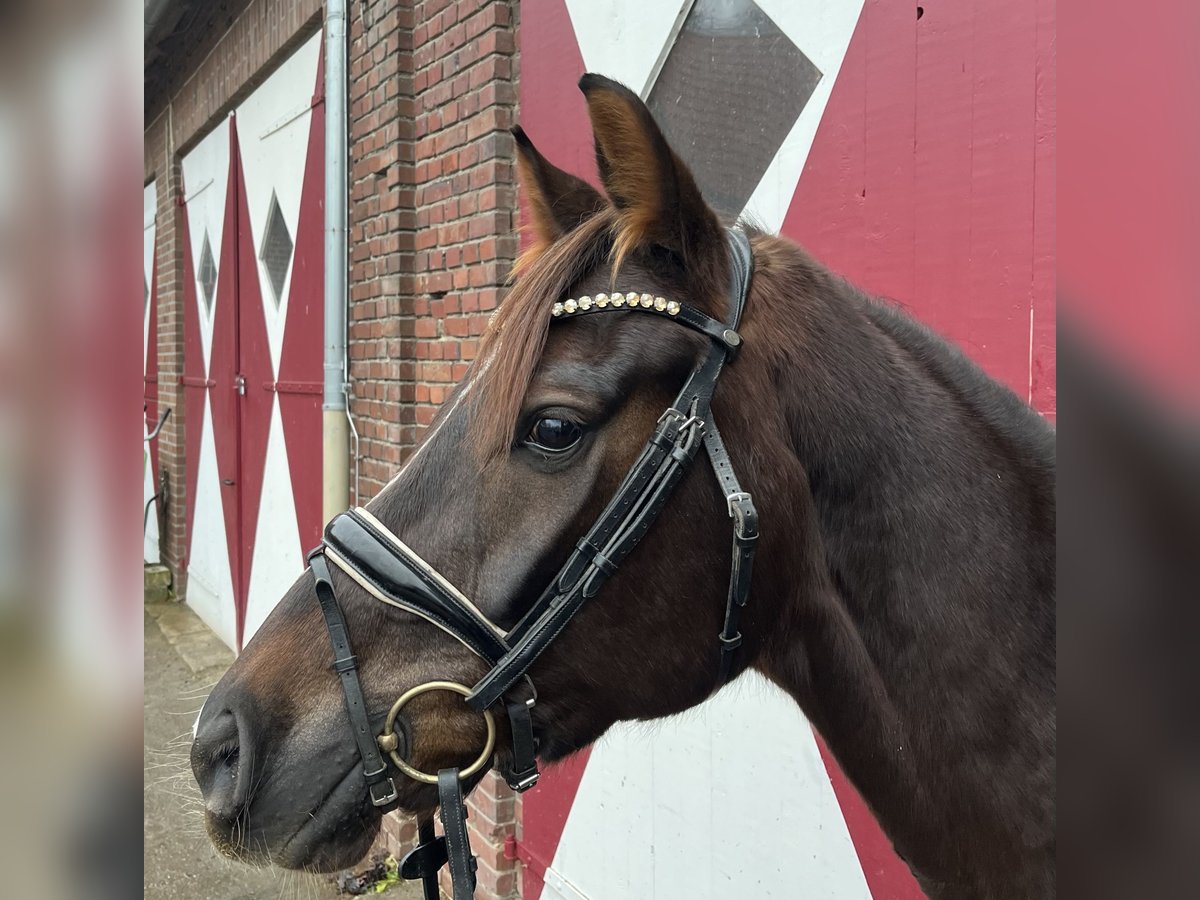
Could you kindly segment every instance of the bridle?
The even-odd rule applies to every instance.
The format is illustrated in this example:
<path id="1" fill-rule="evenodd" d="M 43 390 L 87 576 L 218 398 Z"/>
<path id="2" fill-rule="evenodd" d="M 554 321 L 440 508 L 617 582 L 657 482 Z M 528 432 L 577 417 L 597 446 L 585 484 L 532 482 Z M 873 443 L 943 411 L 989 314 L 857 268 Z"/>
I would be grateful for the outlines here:
<path id="1" fill-rule="evenodd" d="M 735 357 L 743 341 L 737 330 L 745 304 L 753 266 L 749 241 L 741 229 L 728 230 L 731 265 L 730 322 L 723 323 L 690 306 L 647 294 L 600 295 L 556 302 L 550 310 L 552 321 L 612 310 L 635 310 L 661 316 L 704 334 L 711 342 L 707 353 L 668 408 L 609 503 L 533 606 L 507 631 L 492 622 L 471 601 L 366 510 L 358 507 L 334 518 L 326 527 L 323 543 L 307 557 L 334 652 L 333 670 L 339 675 L 371 802 L 384 808 L 394 805 L 398 793 L 383 754 L 402 775 L 438 786 L 445 837 L 435 837 L 431 818 L 419 823 L 419 844 L 400 864 L 403 877 L 423 879 L 426 898 L 438 896 L 437 871 L 449 862 L 456 900 L 473 897 L 476 865 L 467 840 L 461 782 L 490 764 L 496 739 L 492 708 L 502 701 L 510 724 L 512 763 L 500 773 L 515 791 L 525 791 L 539 779 L 531 713 L 538 698 L 527 670 L 602 587 L 650 528 L 703 444 L 734 524 L 731 572 L 714 691 L 729 679 L 734 653 L 743 640 L 737 623 L 748 598 L 759 524 L 751 495 L 741 488 L 711 412 L 711 401 L 723 366 Z M 454 637 L 490 666 L 489 671 L 471 688 L 449 681 L 427 682 L 406 692 L 392 705 L 380 736 L 373 733 L 346 624 L 332 585 L 330 562 L 379 600 L 421 617 Z M 462 694 L 468 706 L 484 716 L 488 736 L 480 756 L 464 769 L 447 768 L 434 775 L 413 768 L 405 758 L 406 742 L 395 726 L 402 708 L 419 694 L 438 689 Z"/>

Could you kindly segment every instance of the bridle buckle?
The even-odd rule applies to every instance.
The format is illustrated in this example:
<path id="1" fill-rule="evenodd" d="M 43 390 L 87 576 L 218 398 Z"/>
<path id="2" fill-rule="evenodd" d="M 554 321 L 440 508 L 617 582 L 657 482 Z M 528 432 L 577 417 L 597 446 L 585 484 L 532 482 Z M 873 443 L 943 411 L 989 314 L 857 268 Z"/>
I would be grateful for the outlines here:
<path id="1" fill-rule="evenodd" d="M 377 807 L 388 806 L 397 800 L 398 792 L 393 778 L 389 776 L 383 780 L 369 784 L 369 793 L 372 804 Z M 367 778 L 379 773 L 368 773 Z M 385 789 L 382 793 L 378 792 L 379 787 Z"/>
<path id="2" fill-rule="evenodd" d="M 747 492 L 742 491 L 732 493 L 726 497 L 728 514 L 730 518 L 736 518 L 734 506 L 740 503 L 752 500 L 751 495 Z"/>
<path id="3" fill-rule="evenodd" d="M 516 792 L 521 793 L 535 786 L 538 782 L 541 774 L 536 766 L 524 772 L 516 773 L 509 773 L 505 783 Z"/>

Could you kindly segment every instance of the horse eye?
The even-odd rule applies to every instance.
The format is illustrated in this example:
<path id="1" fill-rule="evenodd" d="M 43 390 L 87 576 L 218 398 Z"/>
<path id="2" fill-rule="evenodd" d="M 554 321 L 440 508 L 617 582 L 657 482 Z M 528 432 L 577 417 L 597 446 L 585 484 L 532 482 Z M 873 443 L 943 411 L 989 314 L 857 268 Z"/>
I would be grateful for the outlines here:
<path id="1" fill-rule="evenodd" d="M 544 417 L 537 420 L 526 439 L 527 443 L 540 450 L 551 452 L 563 452 L 573 447 L 582 437 L 583 431 L 579 425 L 567 419 L 552 417 Z"/>

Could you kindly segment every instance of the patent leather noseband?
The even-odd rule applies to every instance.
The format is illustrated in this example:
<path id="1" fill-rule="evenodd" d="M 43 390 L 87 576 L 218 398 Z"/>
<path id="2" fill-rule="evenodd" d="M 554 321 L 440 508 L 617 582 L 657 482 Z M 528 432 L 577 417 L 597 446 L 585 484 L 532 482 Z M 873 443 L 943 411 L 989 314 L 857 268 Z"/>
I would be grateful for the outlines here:
<path id="1" fill-rule="evenodd" d="M 333 668 L 340 678 L 372 805 L 383 808 L 394 806 L 398 795 L 392 770 L 438 786 L 445 837 L 435 837 L 431 819 L 419 823 L 419 845 L 401 863 L 401 875 L 423 880 L 426 898 L 438 897 L 437 871 L 449 862 L 456 900 L 473 897 L 476 865 L 467 842 L 461 780 L 490 762 L 494 732 L 492 709 L 503 704 L 511 732 L 511 763 L 501 772 L 514 791 L 526 790 L 538 781 L 537 748 L 532 718 L 537 696 L 528 673 L 537 658 L 597 594 L 647 532 L 703 445 L 723 494 L 734 528 L 731 570 L 724 622 L 718 638 L 715 690 L 727 681 L 741 637 L 738 617 L 748 598 L 758 531 L 757 514 L 750 494 L 742 489 L 711 413 L 711 402 L 721 371 L 743 344 L 738 331 L 753 267 L 749 241 L 741 230 L 728 231 L 731 265 L 730 322 L 721 322 L 688 305 L 640 294 L 558 301 L 549 314 L 556 320 L 625 308 L 659 315 L 709 337 L 709 348 L 655 428 L 605 510 L 577 544 L 562 569 L 513 628 L 505 630 L 493 623 L 463 594 L 365 509 L 354 509 L 335 517 L 326 528 L 323 543 L 308 558 L 334 653 Z M 455 638 L 487 664 L 488 672 L 471 688 L 451 682 L 433 682 L 413 688 L 395 703 L 381 734 L 374 734 L 345 620 L 334 591 L 329 565 L 336 566 L 376 599 L 421 617 Z M 467 705 L 486 717 L 489 739 L 478 760 L 465 770 L 444 769 L 436 774 L 415 771 L 406 760 L 403 739 L 392 729 L 400 709 L 412 695 L 429 690 L 448 690 L 464 695 Z"/>

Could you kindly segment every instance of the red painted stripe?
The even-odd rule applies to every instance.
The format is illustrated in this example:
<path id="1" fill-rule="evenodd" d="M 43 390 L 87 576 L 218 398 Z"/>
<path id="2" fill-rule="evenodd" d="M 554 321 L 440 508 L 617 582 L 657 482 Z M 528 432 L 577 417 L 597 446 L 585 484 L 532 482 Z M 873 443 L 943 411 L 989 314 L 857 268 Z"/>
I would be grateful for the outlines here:
<path id="1" fill-rule="evenodd" d="M 863 69 L 863 177 L 861 196 L 864 212 L 865 254 L 856 267 L 863 273 L 858 281 L 863 288 L 909 303 L 914 299 L 915 188 L 916 96 L 917 49 L 915 9 L 910 5 L 887 0 L 867 0 L 852 40 L 862 45 L 861 62 Z"/>
<path id="2" fill-rule="evenodd" d="M 242 646 L 256 533 L 260 509 L 270 423 L 275 395 L 268 392 L 247 389 L 243 396 L 234 395 L 240 407 L 239 437 L 238 530 L 239 575 L 235 581 L 237 612 L 237 647 Z M 264 314 L 257 254 L 250 220 L 235 120 L 231 121 L 231 167 L 236 173 L 239 188 L 236 193 L 237 361 L 238 369 L 247 386 L 275 380 Z"/>
<path id="3" fill-rule="evenodd" d="M 1024 397 L 1028 395 L 1029 319 L 1033 286 L 1033 220 L 1035 145 L 1034 115 L 1036 94 L 1035 75 L 1036 17 L 1035 0 L 1016 0 L 1002 4 L 982 4 L 976 9 L 972 47 L 973 104 L 970 125 L 972 163 L 969 304 L 967 350 L 991 374 Z M 967 126 L 963 122 L 948 122 L 945 127 L 952 133 Z"/>
<path id="4" fill-rule="evenodd" d="M 818 746 L 872 897 L 876 900 L 922 900 L 925 896 L 908 867 L 894 852 L 891 842 L 882 831 L 866 803 L 842 771 L 823 740 L 814 730 Z"/>
<path id="5" fill-rule="evenodd" d="M 521 45 L 530 49 L 521 56 L 521 124 L 541 153 L 558 167 L 599 185 L 589 117 L 576 83 L 584 73 L 584 64 L 564 0 L 526 0 L 522 4 Z"/>
<path id="6" fill-rule="evenodd" d="M 315 103 L 312 111 L 292 267 L 292 271 L 278 381 L 273 387 L 277 391 L 288 459 L 301 551 L 305 551 L 319 544 L 322 522 L 322 423 L 323 291 L 324 266 L 323 247 L 324 137 L 325 109 L 323 103 Z M 316 93 L 321 91 L 324 75 L 323 46 L 317 68 Z M 297 571 L 303 568 L 303 559 L 296 559 Z"/>
<path id="7" fill-rule="evenodd" d="M 916 25 L 915 170 L 916 189 L 913 194 L 915 225 L 913 253 L 916 279 L 909 303 L 922 320 L 947 338 L 963 344 L 968 336 L 965 314 L 968 310 L 970 256 L 962 241 L 970 232 L 971 207 L 964 201 L 971 196 L 971 169 L 970 136 L 962 129 L 947 129 L 947 123 L 970 122 L 973 88 L 969 70 L 971 37 L 975 12 L 972 4 L 928 4 L 926 12 Z"/>
<path id="8" fill-rule="evenodd" d="M 239 196 L 241 184 L 237 152 L 236 121 L 232 116 L 229 121 L 229 158 L 220 261 L 213 311 L 212 339 L 209 364 L 211 385 L 208 389 L 218 478 L 218 485 L 205 485 L 206 489 L 216 489 L 221 497 L 227 553 L 232 577 L 236 628 L 235 640 L 239 649 L 243 608 L 240 598 L 241 573 L 239 496 L 242 490 L 239 455 L 239 405 L 235 387 L 238 353 L 238 218 Z"/>
<path id="9" fill-rule="evenodd" d="M 1033 302 L 1034 322 L 1031 353 L 1031 386 L 1029 400 L 1035 408 L 1053 420 L 1056 416 L 1056 182 L 1056 29 L 1055 0 L 1036 0 L 1035 74 L 1036 78 L 1034 114 L 1036 144 L 1035 155 L 1033 229 Z"/>
<path id="10" fill-rule="evenodd" d="M 518 847 L 518 855 L 526 863 L 522 868 L 522 900 L 538 900 L 543 890 L 545 871 L 552 863 L 590 756 L 590 750 L 584 750 L 555 765 L 545 768 L 537 786 L 522 796 L 522 837 Z"/>

